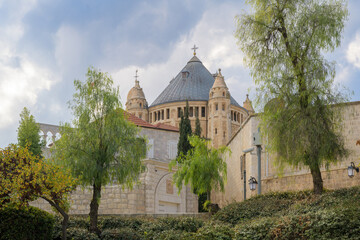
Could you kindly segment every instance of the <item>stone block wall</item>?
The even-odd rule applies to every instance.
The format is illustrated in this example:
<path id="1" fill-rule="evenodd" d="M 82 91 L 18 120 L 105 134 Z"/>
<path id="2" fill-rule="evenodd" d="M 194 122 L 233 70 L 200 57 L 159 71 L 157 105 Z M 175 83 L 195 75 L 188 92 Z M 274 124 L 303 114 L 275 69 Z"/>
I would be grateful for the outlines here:
<path id="1" fill-rule="evenodd" d="M 343 159 L 339 163 L 331 165 L 328 171 L 323 166 L 322 171 L 322 176 L 324 183 L 324 187 L 328 189 L 334 189 L 360 185 L 360 174 L 355 174 L 355 178 L 349 178 L 347 174 L 347 168 L 352 161 L 356 165 L 360 165 L 360 146 L 355 146 L 356 140 L 360 139 L 360 102 L 351 102 L 340 108 L 338 107 L 343 119 L 343 124 L 341 129 L 344 139 L 346 148 L 349 150 L 349 156 Z M 225 193 L 212 193 L 212 201 L 218 203 L 222 207 L 234 201 L 243 201 L 244 197 L 243 169 L 240 164 L 240 156 L 244 153 L 241 151 L 252 147 L 252 133 L 257 131 L 259 121 L 256 115 L 246 120 L 239 130 L 233 137 L 228 145 L 232 152 L 231 156 L 227 161 L 227 168 L 228 174 L 225 189 Z M 311 175 L 307 167 L 302 167 L 296 168 L 289 166 L 284 168 L 281 172 L 275 164 L 276 156 L 269 154 L 263 145 L 261 160 L 262 193 L 277 191 L 295 191 L 299 190 L 312 189 L 313 185 Z M 258 171 L 256 149 L 251 153 L 246 154 L 246 198 L 257 195 L 257 191 L 250 191 L 248 184 L 248 179 L 252 176 L 258 179 L 257 172 Z"/>

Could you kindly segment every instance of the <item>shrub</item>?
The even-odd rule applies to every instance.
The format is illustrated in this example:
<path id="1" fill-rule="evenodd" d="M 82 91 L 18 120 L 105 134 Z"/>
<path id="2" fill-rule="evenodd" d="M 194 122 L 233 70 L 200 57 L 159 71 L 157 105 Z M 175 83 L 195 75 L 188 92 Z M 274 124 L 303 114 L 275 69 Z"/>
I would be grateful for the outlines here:
<path id="1" fill-rule="evenodd" d="M 96 234 L 92 233 L 89 232 L 88 229 L 78 228 L 68 228 L 67 231 L 67 239 L 76 240 L 100 240 L 100 239 Z"/>
<path id="2" fill-rule="evenodd" d="M 311 192 L 307 191 L 302 191 L 298 192 L 276 192 L 262 195 L 254 197 L 243 202 L 230 204 L 224 208 L 214 215 L 213 219 L 228 223 L 235 225 L 239 223 L 260 217 L 270 217 L 276 215 L 280 215 L 284 212 L 288 210 L 296 202 L 294 201 L 304 200 L 311 197 Z"/>
<path id="3" fill-rule="evenodd" d="M 126 228 L 112 229 L 107 229 L 102 231 L 101 238 L 103 240 L 139 240 L 143 239 L 140 233 L 133 229 L 128 227 L 124 227 Z"/>
<path id="4" fill-rule="evenodd" d="M 150 221 L 142 226 L 141 230 L 145 237 L 145 239 L 185 239 L 189 239 L 192 234 L 189 234 L 195 232 L 204 225 L 204 221 L 199 219 L 188 217 L 180 217 L 176 218 L 172 217 L 165 218 L 160 218 L 150 222 Z"/>
<path id="5" fill-rule="evenodd" d="M 234 228 L 235 236 L 234 238 L 240 240 L 244 239 L 261 240 L 271 239 L 269 232 L 273 225 L 276 220 L 274 218 L 264 217 L 265 218 L 260 218 L 252 221 L 250 222 L 245 222 L 238 225 Z"/>
<path id="6" fill-rule="evenodd" d="M 195 236 L 195 239 L 202 240 L 208 240 L 212 239 L 221 240 L 229 240 L 233 239 L 234 235 L 234 231 L 231 225 L 222 223 L 214 222 L 210 222 L 198 230 Z"/>
<path id="7" fill-rule="evenodd" d="M 105 218 L 101 218 L 100 223 L 101 224 L 99 224 L 102 230 L 109 229 L 121 228 L 128 227 L 128 228 L 136 230 L 140 228 L 146 221 L 145 219 L 137 218 L 114 217 L 113 217 L 103 217 Z"/>
<path id="8" fill-rule="evenodd" d="M 53 235 L 53 230 L 55 221 L 54 217 L 50 214 L 44 211 L 34 207 L 28 207 L 26 208 L 17 209 L 15 208 L 5 208 L 0 210 L 0 240 L 6 240 L 10 239 L 15 240 L 19 239 L 20 240 L 24 239 L 33 240 L 43 240 L 51 239 Z"/>

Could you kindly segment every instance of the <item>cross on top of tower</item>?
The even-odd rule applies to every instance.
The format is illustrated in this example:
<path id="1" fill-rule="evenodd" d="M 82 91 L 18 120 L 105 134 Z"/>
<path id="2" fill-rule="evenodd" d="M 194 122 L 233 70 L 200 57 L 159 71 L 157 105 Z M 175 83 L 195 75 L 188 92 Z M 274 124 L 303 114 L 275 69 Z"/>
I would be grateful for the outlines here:
<path id="1" fill-rule="evenodd" d="M 194 53 L 193 53 L 195 57 L 196 53 L 196 49 L 197 51 L 198 47 L 196 47 L 195 43 L 193 48 L 190 49 L 194 50 Z"/>
<path id="2" fill-rule="evenodd" d="M 135 77 L 135 81 L 138 81 L 137 77 L 138 78 L 139 77 L 138 73 L 138 69 L 136 69 L 136 73 L 134 77 Z"/>

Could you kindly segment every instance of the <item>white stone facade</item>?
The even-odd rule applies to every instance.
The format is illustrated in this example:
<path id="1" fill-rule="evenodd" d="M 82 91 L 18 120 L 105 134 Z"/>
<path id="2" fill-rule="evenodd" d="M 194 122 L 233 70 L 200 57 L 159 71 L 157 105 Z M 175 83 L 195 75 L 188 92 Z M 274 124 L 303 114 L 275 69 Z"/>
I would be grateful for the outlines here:
<path id="1" fill-rule="evenodd" d="M 163 214 L 186 213 L 198 213 L 198 204 L 197 195 L 193 194 L 189 187 L 184 186 L 180 192 L 172 183 L 172 177 L 173 173 L 168 171 L 168 163 L 176 156 L 177 144 L 180 134 L 176 131 L 164 130 L 142 127 L 139 135 L 145 136 L 148 140 L 149 146 L 148 157 L 142 161 L 146 168 L 145 172 L 140 175 L 139 182 L 132 190 L 128 189 L 116 184 L 103 187 L 101 193 L 101 198 L 99 208 L 99 214 Z M 69 198 L 70 202 L 69 214 L 89 214 L 90 208 L 90 202 L 92 198 L 92 192 L 91 188 L 81 189 L 79 186 L 76 191 L 71 194 Z M 51 212 L 50 204 L 40 199 L 30 204 L 34 206 Z"/>

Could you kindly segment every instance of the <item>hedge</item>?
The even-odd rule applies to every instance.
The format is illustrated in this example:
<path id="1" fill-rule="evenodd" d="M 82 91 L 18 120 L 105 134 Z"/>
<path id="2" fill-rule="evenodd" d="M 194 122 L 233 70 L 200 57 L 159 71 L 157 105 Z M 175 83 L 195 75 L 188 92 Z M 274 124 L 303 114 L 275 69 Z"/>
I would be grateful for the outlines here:
<path id="1" fill-rule="evenodd" d="M 55 221 L 54 217 L 50 214 L 44 211 L 34 207 L 27 207 L 18 209 L 14 208 L 8 208 L 0 209 L 0 240 L 21 240 L 25 239 L 30 240 L 45 240 L 52 239 Z"/>

